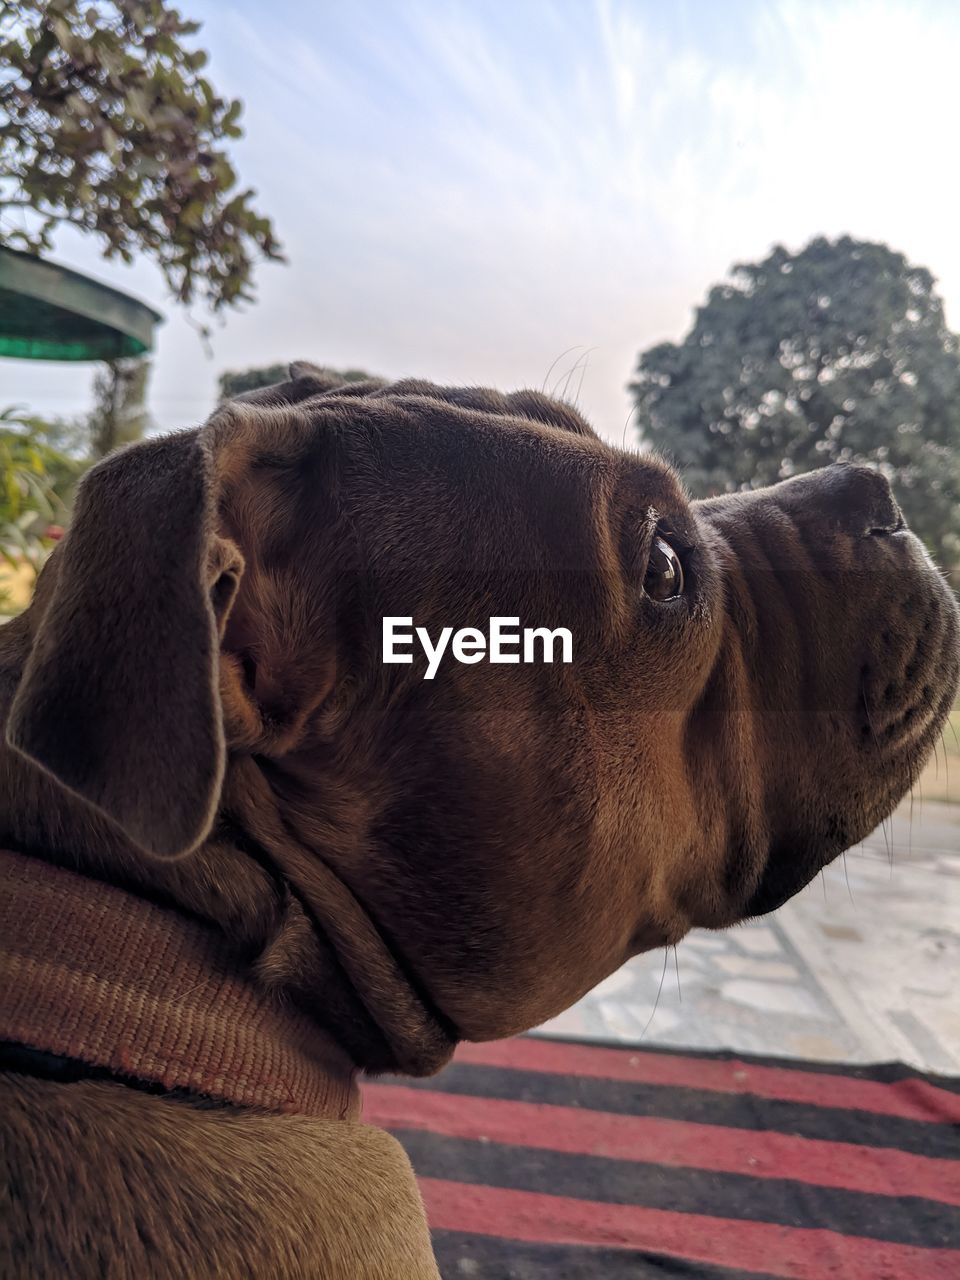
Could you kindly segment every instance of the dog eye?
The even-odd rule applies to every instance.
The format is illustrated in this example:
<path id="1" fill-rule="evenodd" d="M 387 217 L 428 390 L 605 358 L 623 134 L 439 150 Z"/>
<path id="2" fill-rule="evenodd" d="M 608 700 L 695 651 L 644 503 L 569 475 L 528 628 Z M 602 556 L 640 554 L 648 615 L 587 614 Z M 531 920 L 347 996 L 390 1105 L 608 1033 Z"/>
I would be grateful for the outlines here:
<path id="1" fill-rule="evenodd" d="M 650 552 L 644 582 L 644 589 L 650 598 L 657 601 L 663 601 L 677 597 L 683 592 L 684 580 L 681 562 L 673 548 L 663 537 L 658 535 L 654 539 Z"/>

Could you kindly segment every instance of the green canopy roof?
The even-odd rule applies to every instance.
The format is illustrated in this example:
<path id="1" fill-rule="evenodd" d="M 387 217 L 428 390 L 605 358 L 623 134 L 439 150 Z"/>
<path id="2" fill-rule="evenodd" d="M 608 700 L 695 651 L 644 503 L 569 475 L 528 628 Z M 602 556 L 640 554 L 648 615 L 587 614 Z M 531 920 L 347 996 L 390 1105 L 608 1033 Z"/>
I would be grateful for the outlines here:
<path id="1" fill-rule="evenodd" d="M 0 356 L 67 361 L 90 361 L 142 355 L 152 349 L 155 326 L 164 318 L 153 309 L 127 295 L 62 266 L 25 253 L 0 247 Z"/>

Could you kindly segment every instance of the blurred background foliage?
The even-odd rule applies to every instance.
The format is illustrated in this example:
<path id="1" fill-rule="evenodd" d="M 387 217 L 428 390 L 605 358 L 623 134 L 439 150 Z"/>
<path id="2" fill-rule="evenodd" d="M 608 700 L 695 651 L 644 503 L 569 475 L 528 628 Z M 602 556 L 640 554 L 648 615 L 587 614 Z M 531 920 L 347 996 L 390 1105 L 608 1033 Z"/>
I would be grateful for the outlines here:
<path id="1" fill-rule="evenodd" d="M 14 406 L 0 410 L 0 612 L 12 612 L 26 602 L 40 566 L 62 531 L 67 518 L 74 485 L 84 469 L 81 435 L 70 424 L 45 422 Z"/>

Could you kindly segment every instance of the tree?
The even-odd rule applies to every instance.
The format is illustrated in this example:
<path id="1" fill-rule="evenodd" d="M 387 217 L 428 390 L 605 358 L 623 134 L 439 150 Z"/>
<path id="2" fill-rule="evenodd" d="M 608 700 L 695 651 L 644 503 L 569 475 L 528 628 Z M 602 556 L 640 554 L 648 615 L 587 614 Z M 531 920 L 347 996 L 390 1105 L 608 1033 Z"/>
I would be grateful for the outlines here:
<path id="1" fill-rule="evenodd" d="M 155 260 L 178 301 L 188 305 L 199 292 L 214 311 L 250 297 L 254 257 L 282 258 L 271 224 L 251 207 L 252 191 L 236 189 L 237 177 L 220 143 L 240 137 L 241 102 L 221 98 L 201 73 L 208 55 L 182 43 L 200 28 L 160 0 L 0 0 L 0 243 L 39 254 L 51 248 L 53 232 L 61 223 L 77 226 L 102 240 L 106 257 L 131 262 L 138 251 Z"/>
<path id="2" fill-rule="evenodd" d="M 35 576 L 62 528 L 73 487 L 84 465 L 64 449 L 65 441 L 74 446 L 71 428 L 62 424 L 48 424 L 13 407 L 0 411 L 0 562 L 18 573 L 25 567 Z M 4 589 L 0 586 L 0 614 L 11 606 Z"/>
<path id="3" fill-rule="evenodd" d="M 95 407 L 88 420 L 89 450 L 93 459 L 100 459 L 120 445 L 141 439 L 149 425 L 149 417 L 145 407 L 146 384 L 150 366 L 147 361 L 139 359 L 117 359 L 102 364 L 94 379 Z"/>
<path id="4" fill-rule="evenodd" d="M 222 374 L 219 380 L 219 388 L 221 401 L 245 392 L 285 381 L 289 378 L 289 364 L 285 363 L 262 367 L 257 367 L 237 372 L 229 371 Z M 321 372 L 329 374 L 346 382 L 366 381 L 374 376 L 360 369 L 335 370 L 328 367 L 322 367 Z"/>
<path id="5" fill-rule="evenodd" d="M 736 265 L 727 281 L 712 289 L 683 341 L 656 345 L 641 355 L 632 384 L 642 441 L 662 451 L 679 465 L 695 497 L 766 485 L 836 460 L 876 464 L 891 480 L 908 521 L 945 568 L 960 566 L 960 342 L 948 329 L 932 275 L 884 245 L 843 238 L 834 241 L 818 238 L 794 255 L 778 245 L 761 263 Z"/>

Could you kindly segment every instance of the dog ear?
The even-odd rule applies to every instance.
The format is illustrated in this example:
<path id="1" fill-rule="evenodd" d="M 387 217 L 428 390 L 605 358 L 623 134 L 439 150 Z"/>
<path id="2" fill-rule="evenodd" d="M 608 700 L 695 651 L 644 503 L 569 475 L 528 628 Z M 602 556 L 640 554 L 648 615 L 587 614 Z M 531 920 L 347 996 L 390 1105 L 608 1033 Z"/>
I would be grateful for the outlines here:
<path id="1" fill-rule="evenodd" d="M 33 645 L 7 722 L 7 742 L 109 818 L 143 850 L 163 858 L 189 852 L 207 836 L 217 809 L 226 757 L 218 685 L 219 634 L 236 591 L 243 562 L 233 546 L 214 537 L 212 526 L 212 462 L 198 432 L 185 432 L 133 446 L 110 457 L 90 472 L 78 491 L 72 524 L 58 550 L 55 588 L 34 630 Z"/>

